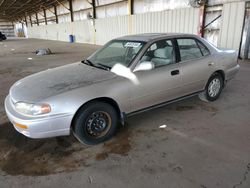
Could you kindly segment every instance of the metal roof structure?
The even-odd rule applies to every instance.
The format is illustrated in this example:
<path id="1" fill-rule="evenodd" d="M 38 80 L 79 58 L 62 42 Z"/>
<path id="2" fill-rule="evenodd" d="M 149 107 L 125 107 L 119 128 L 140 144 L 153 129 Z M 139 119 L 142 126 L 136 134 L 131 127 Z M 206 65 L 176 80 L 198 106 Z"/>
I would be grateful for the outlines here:
<path id="1" fill-rule="evenodd" d="M 64 0 L 0 0 L 0 19 L 2 19 L 10 21 L 14 21 L 23 20 L 25 16 L 39 12 L 50 8 L 59 4 L 61 4 L 66 1 Z"/>

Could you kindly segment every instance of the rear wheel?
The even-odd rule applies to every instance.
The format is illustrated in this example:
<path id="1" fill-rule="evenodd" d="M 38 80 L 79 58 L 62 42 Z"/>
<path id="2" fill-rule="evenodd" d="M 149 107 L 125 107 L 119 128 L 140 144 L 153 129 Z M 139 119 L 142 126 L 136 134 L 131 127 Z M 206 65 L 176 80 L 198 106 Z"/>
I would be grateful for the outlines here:
<path id="1" fill-rule="evenodd" d="M 116 110 L 110 104 L 103 102 L 91 102 L 80 109 L 75 118 L 73 126 L 73 130 L 74 134 L 79 141 L 86 144 L 92 145 L 100 143 L 105 141 L 111 138 L 115 132 L 118 122 L 118 116 Z"/>
<path id="2" fill-rule="evenodd" d="M 205 91 L 200 94 L 199 96 L 201 100 L 210 101 L 214 101 L 219 98 L 220 95 L 223 87 L 223 79 L 220 73 L 214 73 L 210 78 L 207 83 Z"/>

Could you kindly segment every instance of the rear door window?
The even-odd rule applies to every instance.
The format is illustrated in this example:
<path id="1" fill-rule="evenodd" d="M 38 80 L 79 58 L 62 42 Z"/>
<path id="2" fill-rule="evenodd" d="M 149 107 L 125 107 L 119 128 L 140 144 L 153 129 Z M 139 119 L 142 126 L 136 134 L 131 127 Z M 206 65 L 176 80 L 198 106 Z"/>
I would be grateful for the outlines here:
<path id="1" fill-rule="evenodd" d="M 204 56 L 206 56 L 210 54 L 209 50 L 207 48 L 204 44 L 199 41 L 197 41 L 197 43 L 199 47 L 200 48 L 203 55 Z"/>
<path id="2" fill-rule="evenodd" d="M 196 39 L 184 38 L 180 38 L 182 39 L 177 39 L 178 47 L 179 45 L 180 55 L 181 61 L 187 61 L 195 59 L 197 59 L 203 56 L 201 49 L 200 49 L 195 40 Z"/>

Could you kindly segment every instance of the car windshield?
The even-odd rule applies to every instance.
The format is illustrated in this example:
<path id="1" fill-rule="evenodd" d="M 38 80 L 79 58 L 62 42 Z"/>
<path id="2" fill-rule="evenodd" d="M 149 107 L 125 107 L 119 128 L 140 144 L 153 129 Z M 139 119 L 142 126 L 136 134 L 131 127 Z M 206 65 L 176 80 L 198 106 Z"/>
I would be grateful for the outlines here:
<path id="1" fill-rule="evenodd" d="M 93 66 L 100 67 L 107 69 L 111 69 L 115 64 L 121 64 L 127 67 L 129 66 L 132 61 L 136 56 L 142 48 L 144 44 L 145 43 L 136 41 L 115 40 L 110 42 L 101 49 L 91 56 L 90 57 L 87 61 L 87 63 Z"/>

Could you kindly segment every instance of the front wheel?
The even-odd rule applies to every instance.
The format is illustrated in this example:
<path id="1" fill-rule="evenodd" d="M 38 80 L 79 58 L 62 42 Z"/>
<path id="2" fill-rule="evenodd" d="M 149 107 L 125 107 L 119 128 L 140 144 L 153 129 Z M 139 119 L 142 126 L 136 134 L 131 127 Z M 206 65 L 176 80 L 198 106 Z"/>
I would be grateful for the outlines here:
<path id="1" fill-rule="evenodd" d="M 82 107 L 75 117 L 73 125 L 73 130 L 74 134 L 79 141 L 86 144 L 91 145 L 97 144 L 105 141 L 111 138 L 115 132 L 118 122 L 118 115 L 115 109 L 110 104 L 103 102 L 92 102 Z"/>
<path id="2" fill-rule="evenodd" d="M 218 73 L 216 73 L 212 75 L 208 81 L 205 91 L 200 94 L 199 96 L 201 100 L 208 101 L 214 101 L 219 98 L 220 95 L 222 91 L 223 85 L 223 80 L 222 76 Z"/>

